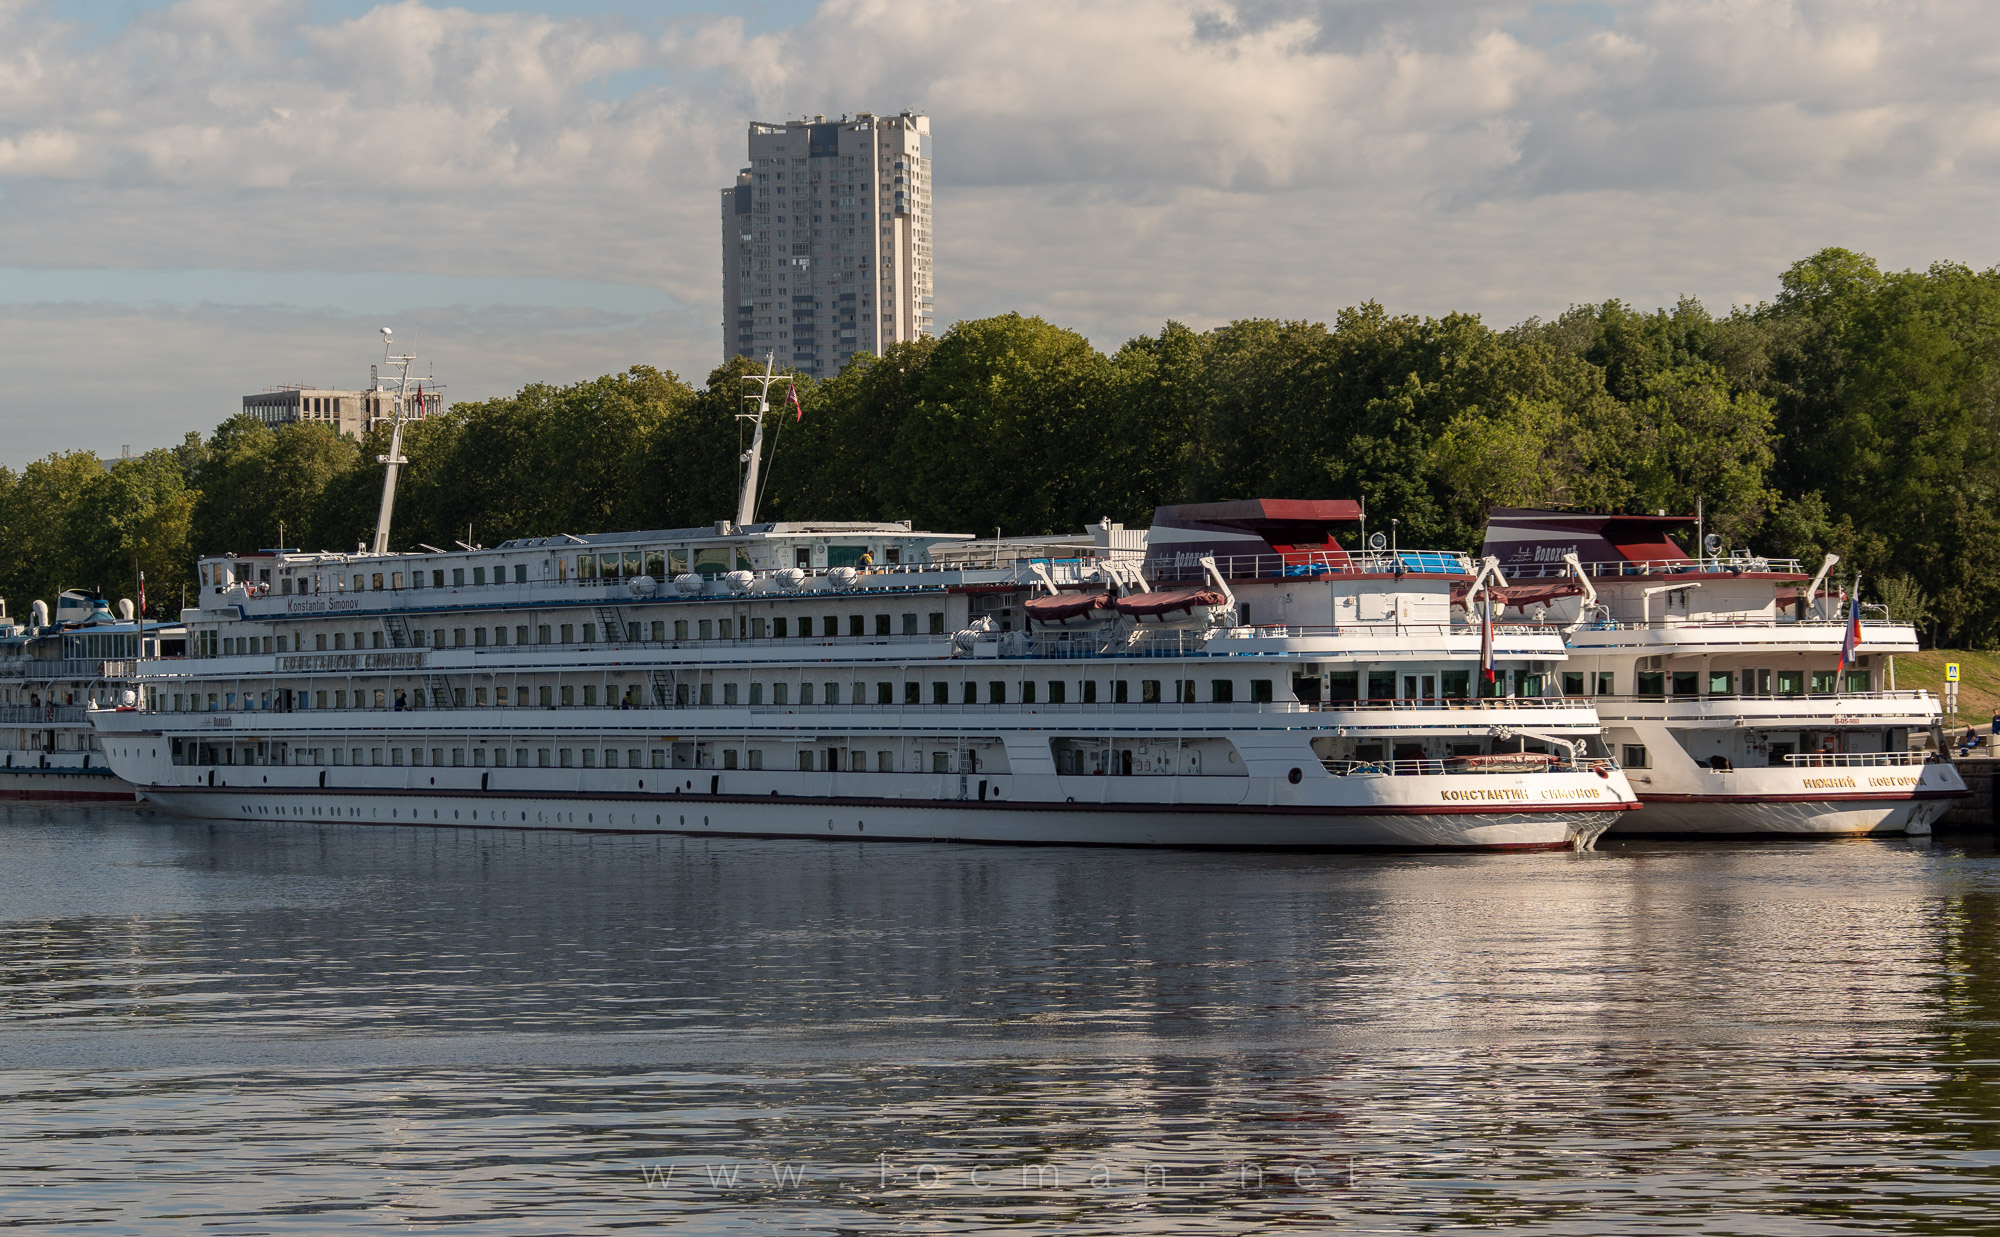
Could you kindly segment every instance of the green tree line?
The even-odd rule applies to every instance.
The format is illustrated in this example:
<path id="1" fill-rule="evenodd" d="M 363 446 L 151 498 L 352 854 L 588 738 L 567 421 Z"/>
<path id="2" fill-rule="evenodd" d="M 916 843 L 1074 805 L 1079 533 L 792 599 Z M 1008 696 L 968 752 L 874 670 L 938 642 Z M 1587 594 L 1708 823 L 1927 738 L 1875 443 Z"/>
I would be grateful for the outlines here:
<path id="1" fill-rule="evenodd" d="M 1496 331 L 1473 315 L 1395 316 L 1372 302 L 1340 311 L 1330 323 L 1245 319 L 1203 333 L 1172 322 L 1105 355 L 1078 333 L 1020 314 L 961 322 L 943 334 L 856 359 L 826 381 L 800 380 L 803 418 L 780 403 L 769 416 L 765 519 L 912 519 L 919 528 L 1016 535 L 1074 530 L 1103 516 L 1144 526 L 1156 504 L 1241 497 L 1364 497 L 1375 520 L 1399 519 L 1405 543 L 1475 550 L 1492 505 L 1687 512 L 1702 499 L 1712 528 L 1734 545 L 1816 561 L 1827 550 L 1935 640 L 1979 648 L 2000 642 L 2000 272 L 1941 262 L 1924 271 L 1886 272 L 1862 254 L 1829 248 L 1789 267 L 1773 300 L 1717 316 L 1693 299 L 1648 312 L 1612 299 Z M 702 525 L 732 515 L 747 424 L 738 418 L 753 363 L 732 359 L 698 388 L 653 367 L 467 403 L 408 427 L 394 538 L 398 547 L 550 534 Z M 237 416 L 209 436 L 106 465 L 85 452 L 54 455 L 0 476 L 0 587 L 15 605 L 81 584 L 129 595 L 134 570 L 146 571 L 153 614 L 171 615 L 197 555 L 287 545 L 343 550 L 371 537 L 388 431 L 355 443 L 314 422 L 274 428 Z"/>

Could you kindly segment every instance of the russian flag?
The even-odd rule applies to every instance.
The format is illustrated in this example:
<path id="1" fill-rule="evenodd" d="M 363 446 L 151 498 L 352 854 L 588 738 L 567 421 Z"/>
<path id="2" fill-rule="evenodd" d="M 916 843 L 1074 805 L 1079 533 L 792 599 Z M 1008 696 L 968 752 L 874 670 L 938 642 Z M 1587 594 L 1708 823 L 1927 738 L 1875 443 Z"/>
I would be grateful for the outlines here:
<path id="1" fill-rule="evenodd" d="M 1861 609 L 1859 583 L 1858 578 L 1851 601 L 1848 620 L 1841 647 L 1837 675 L 1843 672 L 1857 660 L 1857 653 L 1862 640 Z M 1836 682 L 1836 692 L 1840 688 Z"/>

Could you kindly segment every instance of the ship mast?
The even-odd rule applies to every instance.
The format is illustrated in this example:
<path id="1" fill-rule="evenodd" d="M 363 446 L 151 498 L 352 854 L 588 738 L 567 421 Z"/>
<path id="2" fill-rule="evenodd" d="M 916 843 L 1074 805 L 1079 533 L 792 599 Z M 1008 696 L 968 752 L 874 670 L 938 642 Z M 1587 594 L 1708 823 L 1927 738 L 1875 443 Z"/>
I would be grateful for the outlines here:
<path id="1" fill-rule="evenodd" d="M 742 460 L 746 463 L 735 523 L 740 530 L 755 522 L 759 478 L 764 437 L 764 418 L 770 412 L 769 391 L 774 383 L 792 383 L 792 375 L 778 375 L 774 373 L 775 354 L 767 352 L 765 371 L 761 374 L 743 375 L 743 382 L 759 384 L 754 396 L 758 404 L 756 413 L 737 413 L 737 420 L 753 420 L 754 426 L 751 443 Z M 753 397 L 751 393 L 746 393 L 745 400 Z"/>
<path id="2" fill-rule="evenodd" d="M 402 455 L 401 442 L 405 416 L 405 398 L 410 366 L 415 358 L 410 355 L 389 355 L 393 331 L 387 326 L 381 328 L 385 350 L 385 364 L 401 368 L 392 412 L 392 437 L 388 455 L 378 456 L 378 461 L 387 465 L 372 552 L 380 555 L 389 553 L 389 539 L 399 467 L 409 462 Z"/>

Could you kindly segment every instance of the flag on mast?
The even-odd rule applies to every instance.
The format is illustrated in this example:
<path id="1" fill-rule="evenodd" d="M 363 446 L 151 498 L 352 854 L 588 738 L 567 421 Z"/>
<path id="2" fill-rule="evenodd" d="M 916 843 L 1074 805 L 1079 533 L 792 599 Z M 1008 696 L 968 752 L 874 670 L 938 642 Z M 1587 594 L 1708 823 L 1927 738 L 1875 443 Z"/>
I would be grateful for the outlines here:
<path id="1" fill-rule="evenodd" d="M 139 618 L 142 622 L 146 605 L 145 584 L 145 577 L 142 570 L 138 575 L 137 587 L 138 597 L 138 614 Z"/>
<path id="2" fill-rule="evenodd" d="M 1842 673 L 1857 660 L 1858 649 L 1862 641 L 1861 611 L 1859 578 L 1850 601 L 1848 620 L 1840 651 L 1837 676 Z M 1837 682 L 1834 690 L 1840 690 Z"/>
<path id="3" fill-rule="evenodd" d="M 1490 587 L 1482 592 L 1481 660 L 1483 681 L 1489 685 L 1496 682 L 1497 676 L 1495 661 L 1492 593 Z"/>
<path id="4" fill-rule="evenodd" d="M 795 412 L 795 422 L 802 421 L 803 412 L 795 381 L 788 383 L 788 399 Z"/>

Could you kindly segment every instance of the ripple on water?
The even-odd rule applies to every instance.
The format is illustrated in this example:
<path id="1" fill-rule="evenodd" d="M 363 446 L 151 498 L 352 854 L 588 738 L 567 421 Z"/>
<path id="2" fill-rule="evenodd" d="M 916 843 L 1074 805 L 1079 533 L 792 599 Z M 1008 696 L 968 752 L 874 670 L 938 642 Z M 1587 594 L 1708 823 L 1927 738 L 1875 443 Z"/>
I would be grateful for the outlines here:
<path id="1" fill-rule="evenodd" d="M 1987 852 L 1892 842 L 1791 846 L 1613 844 L 1594 856 L 1319 857 L 785 842 L 178 823 L 112 809 L 0 809 L 0 1207 L 10 1222 L 148 1233 L 434 1228 L 499 1233 L 600 1231 L 671 1222 L 695 1232 L 955 1231 L 1035 1224 L 1068 1232 L 1240 1232 L 1275 1226 L 1418 1232 L 1460 1225 L 1549 1234 L 1983 1232 L 2000 1187 L 1995 1078 L 2000 870 Z"/>

